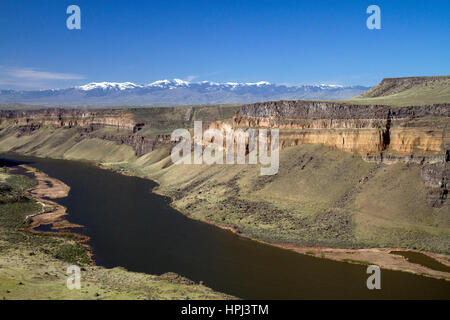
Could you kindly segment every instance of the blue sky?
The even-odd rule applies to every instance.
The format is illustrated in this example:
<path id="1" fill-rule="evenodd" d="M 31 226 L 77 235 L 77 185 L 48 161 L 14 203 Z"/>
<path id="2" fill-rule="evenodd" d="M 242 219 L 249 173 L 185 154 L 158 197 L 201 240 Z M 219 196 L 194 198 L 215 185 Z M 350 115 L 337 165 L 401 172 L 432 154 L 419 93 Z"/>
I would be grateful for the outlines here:
<path id="1" fill-rule="evenodd" d="M 378 1 L 303 1 L 267 0 L 147 1 L 90 1 L 70 0 L 40 1 L 2 0 L 0 4 L 0 88 L 31 89 L 72 86 L 94 81 L 128 81 L 143 84 L 157 80 L 177 78 L 194 81 L 241 82 L 265 81 L 288 84 L 310 84 L 325 83 L 349 85 L 373 85 L 385 77 L 450 74 L 450 1 Z M 76 3 L 81 9 L 81 30 L 67 30 L 66 25 L 66 7 Z M 366 26 L 366 7 L 376 3 L 381 9 L 381 30 L 369 30 Z"/>

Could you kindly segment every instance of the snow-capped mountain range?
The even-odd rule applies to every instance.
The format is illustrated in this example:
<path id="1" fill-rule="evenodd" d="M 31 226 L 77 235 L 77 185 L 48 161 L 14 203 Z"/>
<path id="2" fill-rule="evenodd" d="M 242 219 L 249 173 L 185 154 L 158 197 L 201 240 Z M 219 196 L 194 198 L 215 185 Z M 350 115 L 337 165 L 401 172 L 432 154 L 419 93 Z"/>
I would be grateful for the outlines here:
<path id="1" fill-rule="evenodd" d="M 72 88 L 29 91 L 0 90 L 0 103 L 14 103 L 67 106 L 83 105 L 102 106 L 121 106 L 128 105 L 132 106 L 155 105 L 221 104 L 228 103 L 245 103 L 261 101 L 289 99 L 347 99 L 355 96 L 370 88 L 359 86 L 346 87 L 339 85 L 331 85 L 327 84 L 292 86 L 272 84 L 264 81 L 252 83 L 244 83 L 230 82 L 220 83 L 207 81 L 197 82 L 190 82 L 178 79 L 172 80 L 160 80 L 147 84 L 142 85 L 129 82 L 94 82 Z"/>
<path id="2" fill-rule="evenodd" d="M 227 82 L 222 84 L 215 82 L 205 81 L 193 83 L 179 79 L 175 79 L 171 80 L 159 80 L 149 84 L 145 85 L 141 85 L 135 84 L 131 82 L 124 82 L 120 83 L 116 82 L 94 82 L 84 85 L 77 87 L 82 90 L 87 91 L 95 89 L 112 90 L 123 90 L 139 88 L 157 88 L 174 89 L 182 87 L 191 87 L 197 85 L 216 87 L 231 88 L 241 87 L 245 86 L 250 87 L 254 86 L 257 87 L 263 86 L 267 86 L 272 85 L 268 82 L 264 81 L 253 83 L 245 83 Z"/>

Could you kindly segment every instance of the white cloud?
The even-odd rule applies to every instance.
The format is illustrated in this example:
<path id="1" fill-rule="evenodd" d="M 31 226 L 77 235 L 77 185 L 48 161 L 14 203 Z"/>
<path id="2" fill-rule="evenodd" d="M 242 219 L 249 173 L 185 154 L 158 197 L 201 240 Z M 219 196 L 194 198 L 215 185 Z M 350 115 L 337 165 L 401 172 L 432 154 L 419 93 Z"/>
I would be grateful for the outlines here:
<path id="1" fill-rule="evenodd" d="M 80 75 L 63 73 L 48 72 L 44 71 L 39 71 L 32 69 L 12 69 L 7 73 L 11 76 L 17 78 L 37 80 L 77 80 L 84 79 L 84 77 Z"/>
<path id="2" fill-rule="evenodd" d="M 31 68 L 18 68 L 4 67 L 0 66 L 0 85 L 1 89 L 39 89 L 58 88 L 76 85 L 81 80 L 86 78 L 81 75 L 75 74 L 54 72 L 38 70 Z"/>
<path id="3" fill-rule="evenodd" d="M 187 76 L 184 80 L 189 82 L 193 80 L 198 78 L 198 76 L 194 75 L 191 75 Z"/>

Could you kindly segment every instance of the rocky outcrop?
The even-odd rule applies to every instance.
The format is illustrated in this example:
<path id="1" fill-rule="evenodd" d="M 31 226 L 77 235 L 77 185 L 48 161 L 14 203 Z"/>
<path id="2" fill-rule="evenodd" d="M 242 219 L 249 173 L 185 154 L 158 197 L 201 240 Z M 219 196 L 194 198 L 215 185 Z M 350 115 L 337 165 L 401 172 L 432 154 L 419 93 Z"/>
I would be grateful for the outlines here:
<path id="1" fill-rule="evenodd" d="M 106 134 L 99 134 L 94 131 L 90 133 L 80 133 L 80 139 L 89 138 L 99 138 L 104 140 L 113 141 L 119 144 L 125 144 L 131 146 L 135 151 L 136 156 L 141 156 L 154 150 L 160 146 L 169 144 L 172 142 L 170 141 L 171 135 L 157 135 L 153 137 L 145 137 L 138 135 L 128 135 Z"/>
<path id="2" fill-rule="evenodd" d="M 423 181 L 428 189 L 428 200 L 430 205 L 434 207 L 441 207 L 445 201 L 448 195 L 449 187 L 450 173 L 450 169 L 447 162 L 438 163 L 425 165 L 421 167 L 421 171 L 420 173 Z"/>

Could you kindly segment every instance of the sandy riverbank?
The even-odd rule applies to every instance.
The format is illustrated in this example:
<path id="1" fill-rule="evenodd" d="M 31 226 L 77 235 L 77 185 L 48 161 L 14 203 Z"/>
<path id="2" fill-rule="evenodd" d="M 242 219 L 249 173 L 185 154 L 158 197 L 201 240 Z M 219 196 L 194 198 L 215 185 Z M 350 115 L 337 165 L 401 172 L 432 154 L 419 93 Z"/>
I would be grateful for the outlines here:
<path id="1" fill-rule="evenodd" d="M 71 188 L 61 181 L 48 176 L 47 174 L 27 165 L 20 165 L 18 166 L 24 169 L 29 173 L 33 175 L 36 185 L 26 190 L 26 193 L 37 201 L 42 207 L 42 212 L 27 217 L 27 219 L 30 223 L 30 229 L 34 229 L 42 225 L 52 225 L 52 229 L 78 228 L 83 226 L 69 222 L 63 217 L 67 216 L 67 211 L 65 207 L 48 199 L 54 199 L 67 197 Z"/>
<path id="2" fill-rule="evenodd" d="M 371 264 L 377 265 L 384 269 L 398 270 L 445 280 L 450 281 L 450 273 L 434 270 L 419 264 L 409 262 L 405 257 L 399 255 L 391 254 L 392 251 L 414 251 L 428 256 L 436 260 L 445 265 L 450 267 L 450 258 L 446 255 L 407 249 L 399 248 L 370 248 L 356 249 L 334 248 L 308 247 L 304 247 L 278 244 L 274 244 L 275 246 L 297 252 L 303 254 L 307 254 L 323 258 L 350 263 Z"/>

